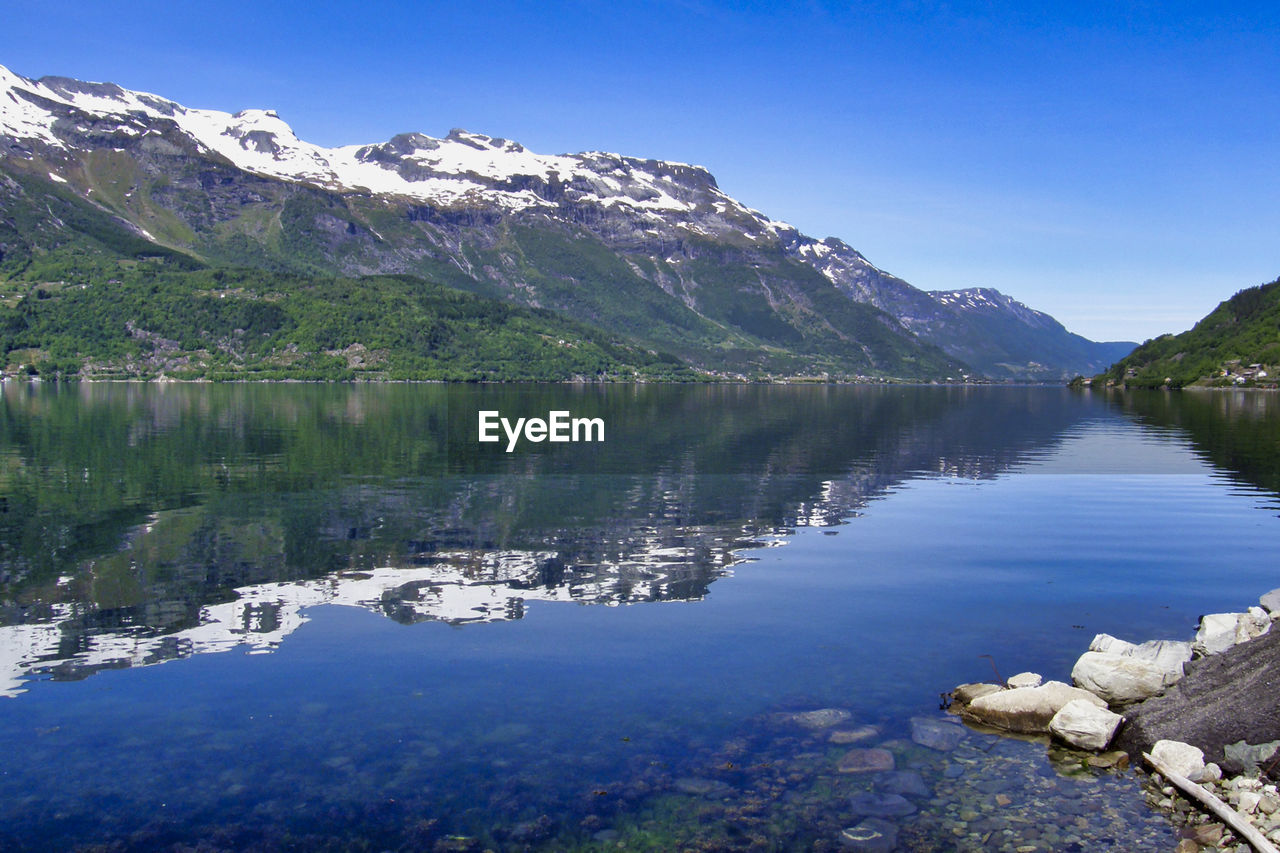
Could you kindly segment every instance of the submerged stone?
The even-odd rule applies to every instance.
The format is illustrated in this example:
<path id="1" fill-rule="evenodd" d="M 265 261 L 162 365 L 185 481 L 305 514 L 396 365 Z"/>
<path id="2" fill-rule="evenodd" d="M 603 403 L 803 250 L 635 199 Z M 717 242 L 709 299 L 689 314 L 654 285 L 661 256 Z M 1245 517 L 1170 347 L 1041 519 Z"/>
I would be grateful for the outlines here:
<path id="1" fill-rule="evenodd" d="M 698 796 L 707 796 L 721 794 L 731 790 L 730 786 L 723 782 L 701 777 L 683 777 L 675 780 L 673 784 L 676 790 L 688 794 Z"/>
<path id="2" fill-rule="evenodd" d="M 898 829 L 896 825 L 880 818 L 870 817 L 851 827 L 846 828 L 841 832 L 840 841 L 845 849 L 870 853 L 890 853 L 897 844 Z"/>
<path id="3" fill-rule="evenodd" d="M 522 723 L 507 723 L 495 727 L 482 738 L 485 743 L 513 743 L 527 738 L 532 732 L 532 726 Z"/>
<path id="4" fill-rule="evenodd" d="M 545 840 L 551 837 L 555 829 L 555 825 L 549 816 L 543 815 L 534 820 L 524 821 L 513 827 L 510 834 L 510 840 L 517 843 L 526 844 L 531 844 Z"/>
<path id="5" fill-rule="evenodd" d="M 1225 826 L 1220 823 L 1211 823 L 1189 828 L 1189 839 L 1198 844 L 1211 847 L 1217 846 L 1221 842 L 1226 831 Z"/>
<path id="6" fill-rule="evenodd" d="M 884 749 L 872 748 L 868 749 L 853 749 L 840 758 L 837 764 L 837 770 L 841 773 L 857 773 L 886 771 L 895 769 L 895 760 L 892 753 Z"/>
<path id="7" fill-rule="evenodd" d="M 849 720 L 852 716 L 850 712 L 842 709 L 832 708 L 824 708 L 805 712 L 799 712 L 782 715 L 783 721 L 797 724 L 805 728 L 815 730 L 829 728 Z"/>
<path id="8" fill-rule="evenodd" d="M 911 814 L 917 810 L 916 806 L 902 795 L 893 793 L 880 793 L 869 791 L 854 793 L 849 799 L 850 813 L 856 816 L 889 817 L 899 817 Z"/>
<path id="9" fill-rule="evenodd" d="M 1088 766 L 1103 769 L 1108 769 L 1114 767 L 1118 769 L 1123 769 L 1129 765 L 1129 758 L 1128 753 L 1120 750 L 1115 750 L 1090 756 L 1087 760 Z"/>
<path id="10" fill-rule="evenodd" d="M 966 731 L 960 723 L 952 718 L 913 717 L 910 721 L 913 741 L 917 744 L 939 751 L 952 751 L 966 738 Z"/>
<path id="11" fill-rule="evenodd" d="M 876 726 L 864 725 L 851 729 L 837 729 L 832 731 L 828 738 L 829 742 L 836 744 L 847 744 L 856 743 L 872 739 L 878 736 L 880 732 Z"/>
<path id="12" fill-rule="evenodd" d="M 871 783 L 876 790 L 912 797 L 927 798 L 932 796 L 932 791 L 919 772 L 912 770 L 878 772 Z"/>

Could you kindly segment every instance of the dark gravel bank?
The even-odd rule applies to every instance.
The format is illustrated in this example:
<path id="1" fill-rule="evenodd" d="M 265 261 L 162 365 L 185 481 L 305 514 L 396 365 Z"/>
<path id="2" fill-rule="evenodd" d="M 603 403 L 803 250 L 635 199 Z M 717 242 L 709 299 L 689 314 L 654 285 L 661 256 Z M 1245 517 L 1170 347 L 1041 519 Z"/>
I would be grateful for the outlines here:
<path id="1" fill-rule="evenodd" d="M 1280 625 L 1266 634 L 1220 653 L 1193 661 L 1187 665 L 1185 677 L 1161 696 L 1153 697 L 1125 710 L 1126 720 L 1113 745 L 1137 757 L 1160 739 L 1178 740 L 1199 747 L 1205 754 L 1205 760 L 1217 763 L 1229 774 L 1241 771 L 1224 758 L 1223 746 L 1243 740 L 1254 745 L 1280 740 Z"/>

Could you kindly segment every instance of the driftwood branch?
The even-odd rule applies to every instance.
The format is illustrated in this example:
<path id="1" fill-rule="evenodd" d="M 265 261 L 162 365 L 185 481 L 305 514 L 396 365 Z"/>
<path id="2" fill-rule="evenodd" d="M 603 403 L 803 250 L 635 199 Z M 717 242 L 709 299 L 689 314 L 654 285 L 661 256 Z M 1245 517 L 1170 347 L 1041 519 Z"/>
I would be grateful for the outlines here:
<path id="1" fill-rule="evenodd" d="M 1173 785 L 1206 807 L 1226 824 L 1240 837 L 1246 840 L 1260 853 L 1280 853 L 1274 845 L 1250 822 L 1212 793 L 1200 785 L 1175 772 L 1149 754 L 1144 752 L 1143 758 Z"/>

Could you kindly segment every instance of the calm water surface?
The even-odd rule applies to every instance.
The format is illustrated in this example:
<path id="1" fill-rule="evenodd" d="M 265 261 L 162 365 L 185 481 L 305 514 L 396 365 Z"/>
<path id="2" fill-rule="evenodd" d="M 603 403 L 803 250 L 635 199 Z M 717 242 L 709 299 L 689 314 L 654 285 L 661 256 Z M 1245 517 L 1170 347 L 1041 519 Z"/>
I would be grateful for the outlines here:
<path id="1" fill-rule="evenodd" d="M 1242 609 L 1279 583 L 1273 558 L 1280 548 L 1280 402 L 1273 394 L 1085 395 L 1039 388 L 75 386 L 4 386 L 0 410 L 0 850 L 840 850 L 842 830 L 877 815 L 902 850 L 1173 850 L 1174 832 L 1146 807 L 1132 771 L 1088 770 L 1077 753 L 961 729 L 961 742 L 945 752 L 912 742 L 912 719 L 942 720 L 937 695 L 957 683 L 1030 670 L 1062 680 L 1097 631 L 1135 640 L 1189 637 L 1201 612 Z M 555 408 L 606 419 L 604 445 L 524 445 L 514 453 L 474 441 L 478 409 L 535 417 Z M 895 773 L 838 773 L 837 763 L 853 748 L 889 749 Z M 795 714 L 837 708 L 830 727 Z"/>

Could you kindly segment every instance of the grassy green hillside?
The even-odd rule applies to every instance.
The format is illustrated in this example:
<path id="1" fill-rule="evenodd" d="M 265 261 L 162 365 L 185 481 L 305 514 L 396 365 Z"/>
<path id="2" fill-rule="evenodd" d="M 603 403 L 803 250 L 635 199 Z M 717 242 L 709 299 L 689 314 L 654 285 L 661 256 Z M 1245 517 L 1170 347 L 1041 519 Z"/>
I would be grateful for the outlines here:
<path id="1" fill-rule="evenodd" d="M 1280 279 L 1271 283 L 1242 290 L 1220 305 L 1190 330 L 1178 335 L 1166 335 L 1147 341 L 1097 379 L 1137 387 L 1181 387 L 1192 384 L 1211 385 L 1275 385 L 1280 368 Z"/>
<path id="2" fill-rule="evenodd" d="M 82 268 L 72 282 L 8 283 L 0 314 L 0 346 L 7 355 L 7 371 L 66 376 L 209 378 L 214 379 L 307 379 L 536 380 L 660 378 L 689 380 L 697 375 L 674 357 L 615 342 L 598 330 L 550 314 L 479 297 L 409 276 L 375 276 L 356 279 L 293 276 L 256 270 L 169 269 L 158 261 L 122 262 L 113 268 L 103 263 L 87 276 Z"/>

